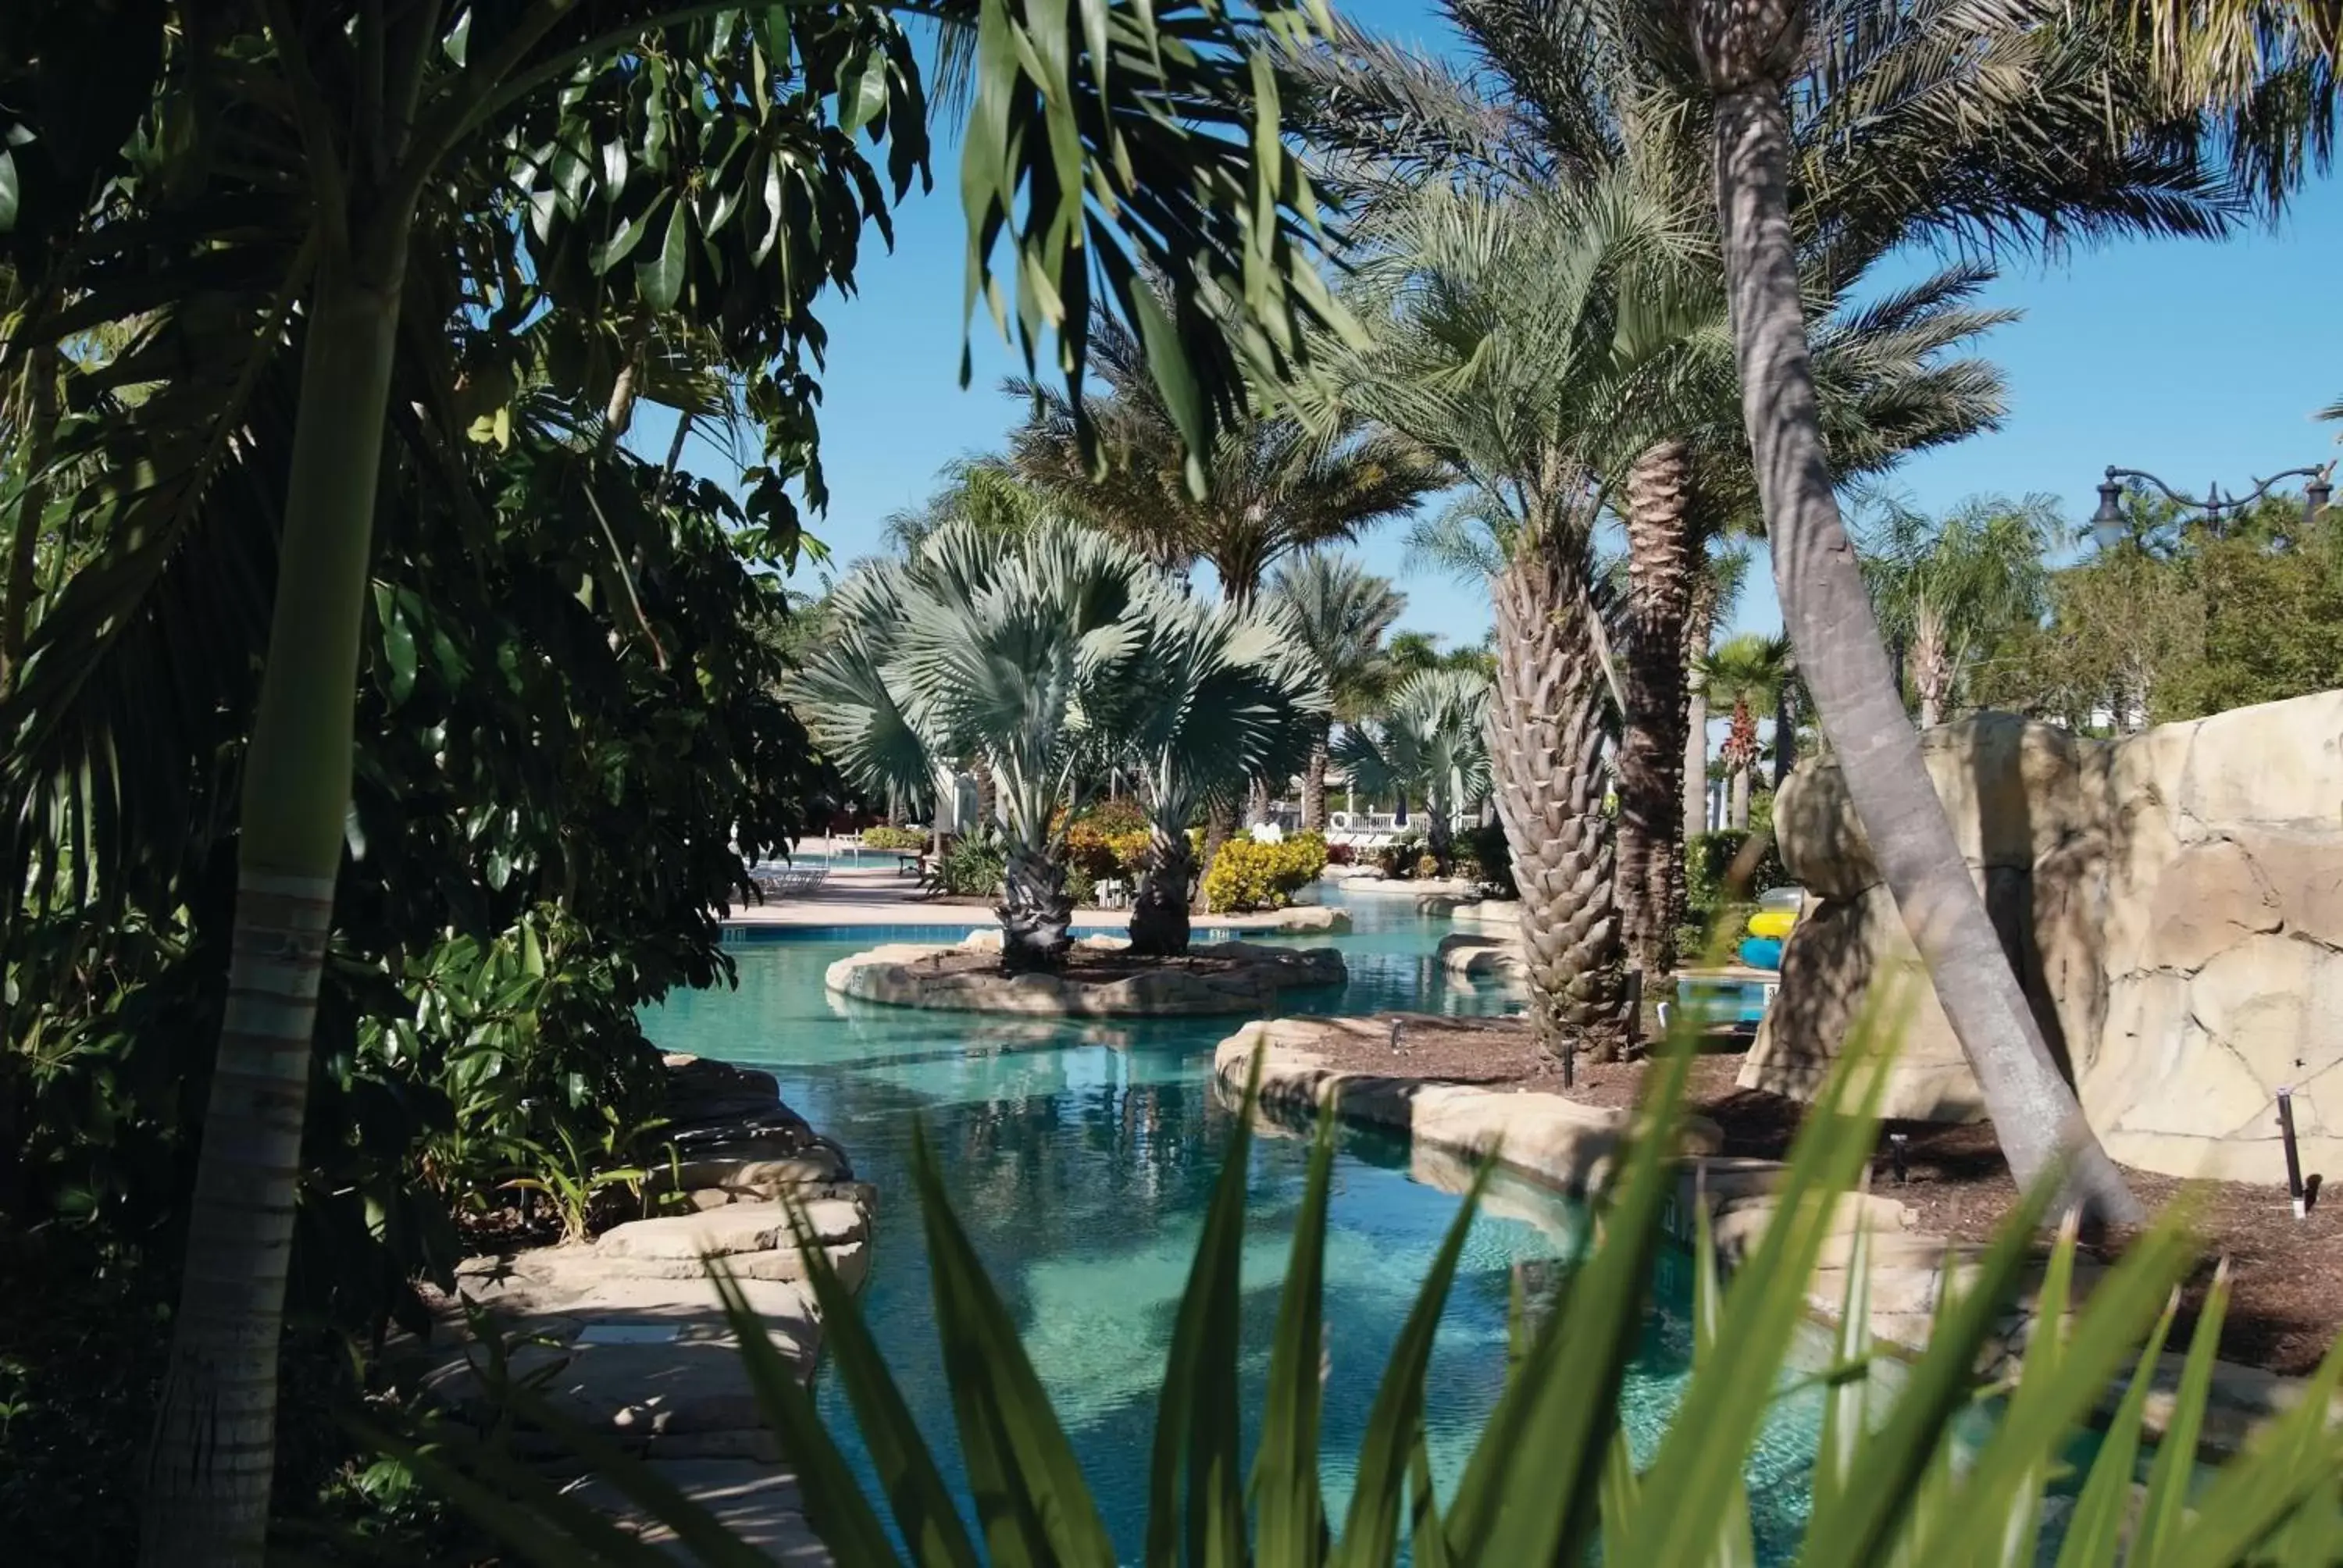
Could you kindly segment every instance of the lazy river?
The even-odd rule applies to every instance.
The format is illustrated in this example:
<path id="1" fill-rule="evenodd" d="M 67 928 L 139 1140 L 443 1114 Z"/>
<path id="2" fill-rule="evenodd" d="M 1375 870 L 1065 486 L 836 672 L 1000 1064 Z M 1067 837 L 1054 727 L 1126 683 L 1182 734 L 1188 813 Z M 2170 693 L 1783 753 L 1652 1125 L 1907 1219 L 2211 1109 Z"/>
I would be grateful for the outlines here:
<path id="1" fill-rule="evenodd" d="M 1173 1314 L 1233 1120 L 1208 1083 L 1212 1050 L 1242 1019 L 1045 1022 L 893 1009 L 830 998 L 821 979 L 830 962 L 884 940 L 918 940 L 905 928 L 844 933 L 834 928 L 799 934 L 763 930 L 737 948 L 739 990 L 678 995 L 644 1019 L 660 1046 L 755 1064 L 775 1071 L 787 1101 L 841 1144 L 880 1194 L 871 1272 L 860 1302 L 923 1430 L 958 1483 L 950 1405 L 933 1332 L 929 1276 L 907 1169 L 913 1121 L 923 1121 L 963 1222 L 1013 1313 L 1120 1549 L 1135 1560 L 1144 1532 L 1146 1470 L 1157 1392 Z M 1363 1133 L 1345 1139 L 1337 1161 L 1328 1243 L 1326 1303 L 1330 1352 L 1322 1434 L 1330 1505 L 1342 1516 L 1355 1452 L 1382 1369 L 1459 1200 L 1411 1178 L 1404 1143 Z M 1573 1204 L 1528 1182 L 1503 1181 L 1476 1221 L 1435 1347 L 1427 1410 L 1435 1479 L 1453 1486 L 1503 1383 L 1510 1284 L 1517 1268 L 1534 1286 L 1554 1278 L 1579 1231 Z M 1336 939 L 1352 975 L 1347 988 L 1285 998 L 1284 1011 L 1495 1013 L 1513 1006 L 1499 987 L 1447 977 L 1432 957 L 1450 921 L 1416 916 L 1407 900 L 1362 898 L 1349 904 L 1357 929 Z M 1253 1145 L 1244 1268 L 1249 1409 L 1256 1409 L 1307 1150 L 1300 1139 L 1267 1137 Z M 1818 1410 L 1813 1395 L 1782 1399 L 1748 1471 L 1762 1561 L 1787 1562 L 1803 1522 Z M 1689 1372 L 1689 1271 L 1665 1267 L 1622 1402 L 1639 1461 L 1652 1453 Z M 836 1432 L 851 1433 L 852 1417 L 835 1379 L 821 1379 L 819 1398 Z M 930 940 L 949 940 L 966 926 L 937 926 Z"/>

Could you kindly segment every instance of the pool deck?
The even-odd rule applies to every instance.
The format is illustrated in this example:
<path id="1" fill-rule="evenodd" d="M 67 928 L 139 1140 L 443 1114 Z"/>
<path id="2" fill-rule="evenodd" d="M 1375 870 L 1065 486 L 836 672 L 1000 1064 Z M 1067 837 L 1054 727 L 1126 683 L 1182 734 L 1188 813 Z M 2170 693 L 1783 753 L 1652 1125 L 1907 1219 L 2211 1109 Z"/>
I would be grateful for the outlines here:
<path id="1" fill-rule="evenodd" d="M 999 926 L 1000 920 L 991 906 L 947 902 L 921 895 L 915 880 L 887 867 L 832 868 L 818 888 L 805 892 L 769 896 L 767 902 L 733 908 L 722 912 L 722 924 L 732 928 L 940 927 L 970 929 Z M 1195 917 L 1197 925 L 1213 930 L 1278 931 L 1284 928 L 1282 912 Z M 1128 909 L 1080 908 L 1073 914 L 1073 926 L 1083 931 L 1124 930 L 1131 920 Z"/>

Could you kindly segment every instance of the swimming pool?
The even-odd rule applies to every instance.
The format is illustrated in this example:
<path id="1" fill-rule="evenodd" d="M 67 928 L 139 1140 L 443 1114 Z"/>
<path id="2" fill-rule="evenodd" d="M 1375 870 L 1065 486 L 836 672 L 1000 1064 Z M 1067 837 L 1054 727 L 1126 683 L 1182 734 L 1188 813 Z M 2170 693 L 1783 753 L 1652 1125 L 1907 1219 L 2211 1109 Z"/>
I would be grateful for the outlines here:
<path id="1" fill-rule="evenodd" d="M 757 1063 L 775 1071 L 790 1103 L 842 1142 L 882 1196 L 863 1309 L 932 1445 L 951 1454 L 953 1422 L 931 1324 L 928 1279 L 907 1176 L 911 1123 L 923 1118 L 964 1223 L 1014 1314 L 1126 1560 L 1136 1558 L 1144 1531 L 1146 1465 L 1163 1348 L 1232 1121 L 1207 1083 L 1212 1050 L 1242 1019 L 1056 1023 L 897 1010 L 830 998 L 820 983 L 826 965 L 878 940 L 822 934 L 737 947 L 738 991 L 681 994 L 645 1016 L 645 1029 L 662 1046 Z M 1335 1171 L 1326 1267 L 1330 1362 L 1323 1428 L 1331 1507 L 1345 1507 L 1355 1451 L 1383 1367 L 1457 1199 L 1411 1178 L 1405 1143 L 1363 1133 L 1345 1140 Z M 1452 1485 L 1503 1383 L 1509 1285 L 1517 1266 L 1534 1285 L 1553 1281 L 1572 1254 L 1581 1221 L 1575 1206 L 1530 1183 L 1501 1181 L 1474 1228 L 1436 1344 L 1428 1412 L 1435 1476 Z M 1353 977 L 1345 989 L 1285 999 L 1288 1010 L 1357 1013 L 1392 1008 L 1463 1014 L 1510 1010 L 1501 988 L 1447 976 L 1432 955 L 1450 921 L 1417 916 L 1399 900 L 1353 903 L 1354 932 L 1337 938 Z M 1244 1274 L 1249 1408 L 1258 1411 L 1276 1302 L 1303 1177 L 1304 1142 L 1269 1136 L 1254 1144 Z M 1648 1459 L 1681 1392 L 1690 1357 L 1689 1271 L 1675 1258 L 1664 1264 L 1640 1352 L 1621 1397 L 1638 1459 Z M 1748 1471 L 1762 1560 L 1787 1562 L 1805 1515 L 1817 1395 L 1783 1400 Z M 837 1431 L 850 1432 L 852 1419 L 835 1379 L 823 1379 L 819 1398 Z"/>

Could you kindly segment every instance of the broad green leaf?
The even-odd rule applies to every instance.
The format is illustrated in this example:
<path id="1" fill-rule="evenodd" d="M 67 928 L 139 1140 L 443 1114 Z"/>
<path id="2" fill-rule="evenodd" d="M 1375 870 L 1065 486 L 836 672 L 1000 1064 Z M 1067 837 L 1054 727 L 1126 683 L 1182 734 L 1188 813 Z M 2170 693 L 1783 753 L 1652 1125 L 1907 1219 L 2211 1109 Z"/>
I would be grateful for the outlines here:
<path id="1" fill-rule="evenodd" d="M 455 24 L 442 39 L 442 50 L 447 59 L 460 70 L 466 66 L 468 49 L 468 39 L 474 14 L 472 7 L 468 5 L 463 8 Z"/>
<path id="2" fill-rule="evenodd" d="M 19 176 L 11 150 L 0 149 L 0 234 L 12 232 L 20 204 Z"/>
<path id="3" fill-rule="evenodd" d="M 390 697 L 393 706 L 403 704 L 411 694 L 417 676 L 418 664 L 417 648 L 412 628 L 402 611 L 395 609 L 384 628 L 385 653 L 391 668 Z"/>
<path id="4" fill-rule="evenodd" d="M 1182 1559 L 1182 1520 L 1187 1560 L 1237 1568 L 1246 1555 L 1238 1387 L 1242 1254 L 1252 1126 L 1262 1062 L 1256 1052 L 1175 1321 L 1166 1356 L 1149 1470 L 1149 1506 L 1145 1561 L 1161 1568 L 1176 1568 Z"/>
<path id="5" fill-rule="evenodd" d="M 2109 1425 L 2070 1517 L 2056 1568 L 2114 1568 L 2127 1526 L 2144 1412 L 2158 1361 L 2177 1309 L 2177 1300 L 2167 1305 L 2137 1361 L 2128 1387 Z"/>
<path id="6" fill-rule="evenodd" d="M 2188 1495 L 2197 1449 L 2230 1290 L 2227 1262 L 2222 1263 L 2202 1306 L 2168 1421 L 2148 1477 L 2147 1495 L 2136 1526 L 2129 1558 L 2135 1568 L 2156 1568 L 2159 1563 L 2180 1561 L 2169 1553 L 2179 1532 Z"/>
<path id="7" fill-rule="evenodd" d="M 867 1450 L 890 1500 L 899 1531 L 920 1568 L 974 1568 L 979 1558 L 938 1466 L 854 1300 L 807 1225 L 801 1209 L 792 1202 L 790 1223 L 821 1313 L 830 1367 L 844 1384 Z"/>
<path id="8" fill-rule="evenodd" d="M 860 67 L 840 86 L 839 110 L 840 129 L 850 136 L 874 122 L 887 105 L 888 61 L 883 48 L 874 45 L 867 51 Z"/>
<path id="9" fill-rule="evenodd" d="M 941 1171 L 920 1128 L 915 1124 L 911 1165 L 928 1243 L 936 1321 L 960 1433 L 962 1456 L 992 1563 L 1005 1564 L 1057 1563 L 1071 1568 L 1111 1568 L 1113 1549 L 1076 1459 L 1018 1338 L 1013 1320 L 990 1282 L 946 1196 Z"/>
<path id="10" fill-rule="evenodd" d="M 1398 1513 L 1412 1447 L 1418 1442 L 1423 1413 L 1424 1381 L 1438 1325 L 1493 1164 L 1493 1159 L 1482 1164 L 1433 1261 L 1395 1344 L 1370 1412 L 1356 1465 L 1353 1497 L 1335 1561 L 1345 1568 L 1383 1568 L 1393 1560 L 1399 1536 Z"/>
<path id="11" fill-rule="evenodd" d="M 688 268 L 689 208 L 686 203 L 675 203 L 658 256 L 651 261 L 636 265 L 638 289 L 643 300 L 656 309 L 666 310 L 675 307 Z"/>
<path id="12" fill-rule="evenodd" d="M 794 1371 L 771 1342 L 763 1320 L 749 1305 L 745 1294 L 720 1261 L 709 1261 L 709 1272 L 726 1316 L 740 1346 L 752 1393 L 766 1422 L 799 1473 L 809 1522 L 839 1560 L 850 1564 L 892 1564 L 896 1560 L 884 1528 Z M 808 1261 L 816 1276 L 828 1266 L 826 1257 Z"/>
<path id="13" fill-rule="evenodd" d="M 1331 1191 L 1336 1120 L 1331 1108 L 1319 1118 L 1277 1318 L 1259 1447 L 1251 1484 L 1256 1516 L 1255 1549 L 1262 1564 L 1304 1564 L 1314 1563 L 1326 1523 L 1320 1479 L 1321 1367 L 1325 1341 L 1322 1304 L 1327 1211 Z"/>
<path id="14" fill-rule="evenodd" d="M 1599 1523 L 1597 1501 L 1625 1373 L 1642 1322 L 1663 1209 L 1674 1186 L 1674 1158 L 1692 1053 L 1689 1038 L 1674 1042 L 1650 1070 L 1604 1221 L 1604 1240 L 1571 1278 L 1558 1308 L 1544 1322 L 1520 1372 L 1498 1402 L 1451 1503 L 1448 1515 L 1450 1554 L 1461 1563 L 1558 1562 L 1586 1550 Z"/>

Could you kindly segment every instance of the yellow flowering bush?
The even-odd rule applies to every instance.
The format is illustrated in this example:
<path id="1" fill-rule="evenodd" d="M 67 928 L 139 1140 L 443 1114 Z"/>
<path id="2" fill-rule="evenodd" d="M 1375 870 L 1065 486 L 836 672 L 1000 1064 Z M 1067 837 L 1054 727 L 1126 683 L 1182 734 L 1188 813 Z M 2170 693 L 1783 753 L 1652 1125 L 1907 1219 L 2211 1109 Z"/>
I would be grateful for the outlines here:
<path id="1" fill-rule="evenodd" d="M 1202 881 L 1208 909 L 1213 913 L 1241 913 L 1287 907 L 1297 891 L 1317 878 L 1327 863 L 1327 848 L 1322 836 L 1313 832 L 1295 835 L 1278 843 L 1261 843 L 1248 837 L 1233 838 L 1222 846 Z"/>

